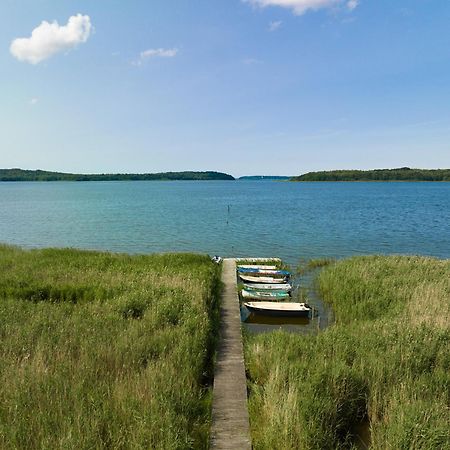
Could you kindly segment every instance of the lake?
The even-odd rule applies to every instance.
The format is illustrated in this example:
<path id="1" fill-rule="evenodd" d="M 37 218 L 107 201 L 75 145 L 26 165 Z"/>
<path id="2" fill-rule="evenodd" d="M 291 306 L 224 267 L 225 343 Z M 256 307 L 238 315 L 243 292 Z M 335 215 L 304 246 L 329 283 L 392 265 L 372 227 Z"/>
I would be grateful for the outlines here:
<path id="1" fill-rule="evenodd" d="M 192 251 L 227 256 L 277 256 L 293 266 L 301 260 L 322 257 L 340 257 L 374 253 L 389 254 L 393 253 L 430 255 L 446 258 L 450 257 L 450 183 L 303 183 L 260 181 L 221 181 L 193 182 L 123 181 L 119 182 L 84 182 L 0 183 L 0 242 L 29 247 L 72 247 L 136 253 Z"/>

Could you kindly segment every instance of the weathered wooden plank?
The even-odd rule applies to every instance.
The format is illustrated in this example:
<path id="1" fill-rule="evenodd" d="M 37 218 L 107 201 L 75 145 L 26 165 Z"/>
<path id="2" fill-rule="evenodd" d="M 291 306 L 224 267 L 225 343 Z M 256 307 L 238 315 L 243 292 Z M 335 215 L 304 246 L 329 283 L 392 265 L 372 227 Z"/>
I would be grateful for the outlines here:
<path id="1" fill-rule="evenodd" d="M 224 285 L 224 289 L 221 310 L 221 324 L 220 339 L 215 369 L 213 395 L 211 441 L 211 449 L 232 449 L 247 450 L 251 449 L 251 443 L 247 399 L 247 392 L 242 340 L 240 312 L 234 259 L 225 259 L 223 263 L 222 281 Z"/>

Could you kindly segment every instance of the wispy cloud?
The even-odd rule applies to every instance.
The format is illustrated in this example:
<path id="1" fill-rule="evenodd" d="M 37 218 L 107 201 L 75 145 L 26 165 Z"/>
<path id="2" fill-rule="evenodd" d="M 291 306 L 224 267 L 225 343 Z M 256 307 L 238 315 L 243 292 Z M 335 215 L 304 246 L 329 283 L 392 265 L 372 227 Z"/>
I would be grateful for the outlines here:
<path id="1" fill-rule="evenodd" d="M 44 21 L 32 31 L 30 38 L 18 38 L 13 40 L 10 46 L 10 51 L 13 56 L 20 61 L 27 62 L 31 64 L 37 64 L 45 60 L 58 53 L 70 50 L 74 48 L 78 45 L 87 41 L 90 35 L 92 29 L 92 25 L 89 16 L 78 14 L 69 18 L 67 25 L 61 26 L 55 21 L 51 23 Z"/>
<path id="2" fill-rule="evenodd" d="M 39 99 L 37 98 L 32 98 L 31 100 L 30 98 L 29 104 L 32 106 L 36 105 L 38 103 Z"/>
<path id="3" fill-rule="evenodd" d="M 273 21 L 269 23 L 268 31 L 273 32 L 277 30 L 281 27 L 282 23 L 282 21 L 280 20 L 278 21 Z"/>
<path id="4" fill-rule="evenodd" d="M 351 11 L 355 9 L 359 4 L 359 0 L 349 0 L 347 3 L 347 8 Z"/>
<path id="5" fill-rule="evenodd" d="M 335 8 L 345 6 L 347 9 L 352 10 L 358 6 L 360 0 L 242 0 L 243 2 L 252 4 L 259 7 L 276 6 L 291 9 L 295 15 L 301 15 L 310 10 L 315 11 L 322 9 Z"/>
<path id="6" fill-rule="evenodd" d="M 175 48 L 169 49 L 159 48 L 157 49 L 148 49 L 140 53 L 139 57 L 140 58 L 133 62 L 134 65 L 141 65 L 147 60 L 153 58 L 171 58 L 175 57 L 178 53 L 179 49 Z"/>
<path id="7" fill-rule="evenodd" d="M 414 15 L 414 11 L 412 9 L 405 7 L 403 7 L 398 10 L 398 12 L 399 14 L 405 17 L 409 17 L 413 15 Z"/>
<path id="8" fill-rule="evenodd" d="M 141 59 L 145 59 L 153 57 L 164 57 L 168 58 L 175 57 L 178 52 L 178 48 L 168 49 L 158 48 L 160 49 L 150 49 L 143 51 L 140 55 Z"/>
<path id="9" fill-rule="evenodd" d="M 245 58 L 242 62 L 246 65 L 252 65 L 261 64 L 262 62 L 262 61 L 255 58 Z"/>

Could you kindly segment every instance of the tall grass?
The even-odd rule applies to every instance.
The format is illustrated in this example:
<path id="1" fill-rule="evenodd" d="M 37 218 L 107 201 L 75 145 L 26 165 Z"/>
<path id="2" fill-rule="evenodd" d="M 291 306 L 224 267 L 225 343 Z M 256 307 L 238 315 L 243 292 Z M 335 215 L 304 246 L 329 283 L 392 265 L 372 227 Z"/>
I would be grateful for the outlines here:
<path id="1" fill-rule="evenodd" d="M 304 275 L 310 273 L 312 273 L 317 270 L 330 265 L 336 263 L 336 259 L 330 258 L 318 258 L 314 259 L 310 259 L 302 262 L 297 266 L 296 271 L 296 275 Z"/>
<path id="2" fill-rule="evenodd" d="M 335 307 L 336 325 L 315 336 L 300 336 L 281 332 L 249 337 L 246 343 L 246 358 L 250 381 L 250 413 L 254 446 L 258 449 L 323 449 L 356 448 L 360 424 L 370 427 L 372 449 L 450 449 L 450 261 L 416 257 L 374 257 L 352 258 L 327 267 L 318 278 L 323 297 Z"/>
<path id="3" fill-rule="evenodd" d="M 207 447 L 210 409 L 207 381 L 210 376 L 214 333 L 218 318 L 219 269 L 206 256 L 188 255 L 133 256 L 103 253 L 53 249 L 28 251 L 2 246 L 0 250 L 0 448 L 49 449 L 118 448 L 163 448 L 178 449 Z"/>

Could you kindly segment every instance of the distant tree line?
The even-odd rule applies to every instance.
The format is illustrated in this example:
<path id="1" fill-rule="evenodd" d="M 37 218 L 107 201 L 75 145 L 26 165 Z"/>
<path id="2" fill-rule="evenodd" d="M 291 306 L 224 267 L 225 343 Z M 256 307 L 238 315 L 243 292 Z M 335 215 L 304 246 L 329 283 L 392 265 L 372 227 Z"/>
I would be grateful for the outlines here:
<path id="1" fill-rule="evenodd" d="M 249 180 L 253 181 L 264 180 L 288 180 L 292 177 L 286 176 L 272 176 L 268 175 L 266 176 L 245 176 L 239 177 L 239 180 Z"/>
<path id="2" fill-rule="evenodd" d="M 363 171 L 361 170 L 342 170 L 328 171 L 312 172 L 299 176 L 291 178 L 292 181 L 450 181 L 450 169 L 413 169 L 406 167 L 393 169 L 379 169 Z"/>
<path id="3" fill-rule="evenodd" d="M 197 180 L 201 181 L 208 180 L 234 180 L 233 176 L 223 173 L 211 171 L 201 172 L 190 171 L 180 172 L 169 172 L 149 174 L 77 174 L 53 172 L 38 170 L 6 169 L 0 169 L 0 181 L 8 181 L 12 182 L 17 181 L 99 181 L 146 180 Z"/>

